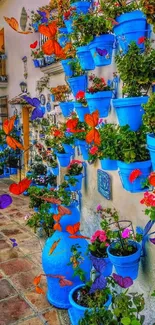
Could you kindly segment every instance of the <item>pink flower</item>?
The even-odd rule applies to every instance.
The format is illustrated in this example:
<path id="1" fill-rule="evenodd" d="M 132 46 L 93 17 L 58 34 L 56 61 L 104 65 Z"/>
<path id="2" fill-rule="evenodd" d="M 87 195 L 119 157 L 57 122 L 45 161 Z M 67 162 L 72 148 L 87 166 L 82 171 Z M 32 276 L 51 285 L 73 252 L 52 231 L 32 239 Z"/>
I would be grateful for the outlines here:
<path id="1" fill-rule="evenodd" d="M 77 164 L 83 163 L 81 162 L 83 161 L 76 160 L 72 160 L 70 164 L 71 165 L 76 163 Z"/>
<path id="2" fill-rule="evenodd" d="M 95 242 L 97 238 L 102 242 L 105 242 L 107 239 L 106 232 L 102 230 L 97 230 L 92 236 L 90 240 L 93 244 Z"/>
<path id="3" fill-rule="evenodd" d="M 95 155 L 97 153 L 98 149 L 98 147 L 96 146 L 94 146 L 89 150 L 90 154 Z"/>
<path id="4" fill-rule="evenodd" d="M 99 204 L 97 207 L 97 211 L 98 211 L 102 210 L 102 206 Z"/>
<path id="5" fill-rule="evenodd" d="M 124 229 L 121 235 L 123 239 L 124 238 L 125 240 L 125 238 L 129 238 L 130 236 L 130 234 L 131 230 L 127 228 L 125 229 Z"/>
<path id="6" fill-rule="evenodd" d="M 66 132 L 70 132 L 70 128 L 68 128 L 67 127 Z"/>

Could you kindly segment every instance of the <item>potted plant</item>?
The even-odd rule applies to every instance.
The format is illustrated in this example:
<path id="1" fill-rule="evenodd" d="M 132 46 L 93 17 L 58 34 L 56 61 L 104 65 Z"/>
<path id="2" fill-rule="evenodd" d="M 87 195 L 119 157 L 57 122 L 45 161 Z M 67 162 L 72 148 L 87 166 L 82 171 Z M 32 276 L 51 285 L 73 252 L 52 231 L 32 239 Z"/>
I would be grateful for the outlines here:
<path id="1" fill-rule="evenodd" d="M 82 183 L 83 173 L 82 175 L 83 166 L 82 162 L 78 160 L 72 160 L 67 168 L 67 172 L 65 176 L 65 180 L 67 180 L 69 184 L 70 190 L 73 191 L 81 191 L 82 187 Z"/>
<path id="2" fill-rule="evenodd" d="M 51 165 L 49 165 L 52 170 L 53 175 L 58 176 L 59 174 L 59 169 L 57 160 L 53 160 L 48 163 Z"/>
<path id="3" fill-rule="evenodd" d="M 67 29 L 68 33 L 72 33 L 73 31 L 73 25 L 72 27 L 73 23 L 74 15 L 76 14 L 75 12 L 76 8 L 75 7 L 71 7 L 66 11 L 64 11 L 63 18 L 63 20 Z"/>
<path id="4" fill-rule="evenodd" d="M 61 60 L 61 62 L 64 72 L 67 77 L 72 77 L 73 73 L 71 66 L 71 64 L 69 63 L 76 61 L 75 55 L 76 57 L 76 51 L 74 47 L 71 43 L 68 43 L 65 48 L 64 50 L 66 59 L 65 60 Z"/>
<path id="5" fill-rule="evenodd" d="M 61 139 L 62 145 L 66 153 L 71 153 L 72 155 L 75 154 L 74 149 L 74 136 L 72 135 L 69 137 L 65 135 L 67 134 L 63 133 L 63 135 Z"/>
<path id="6" fill-rule="evenodd" d="M 155 32 L 155 11 L 154 4 L 153 0 L 150 0 L 149 3 L 149 7 L 148 4 L 147 0 L 141 0 L 141 3 L 140 1 L 142 8 L 142 10 L 146 16 L 148 24 L 151 24 L 153 27 L 153 32 Z"/>
<path id="7" fill-rule="evenodd" d="M 147 148 L 149 149 L 152 165 L 154 171 L 155 169 L 155 93 L 152 93 L 147 103 L 143 105 L 144 110 L 145 114 L 143 116 L 143 123 L 146 127 L 147 135 Z"/>
<path id="8" fill-rule="evenodd" d="M 61 167 L 66 167 L 70 164 L 70 160 L 72 153 L 66 153 L 62 145 L 60 144 L 59 144 L 56 149 L 56 155 L 58 159 L 59 163 Z"/>
<path id="9" fill-rule="evenodd" d="M 38 211 L 40 206 L 43 202 L 43 200 L 41 198 L 44 194 L 45 193 L 49 192 L 47 188 L 42 188 L 44 189 L 38 188 L 35 186 L 31 186 L 30 188 L 29 186 L 28 192 L 30 201 L 29 206 L 29 207 L 34 209 L 34 211 Z"/>
<path id="10" fill-rule="evenodd" d="M 80 92 L 79 90 L 75 97 L 76 101 L 74 103 L 74 107 L 77 114 L 80 122 L 84 122 L 85 121 L 84 117 L 85 119 L 85 114 L 89 114 L 89 110 L 87 102 L 85 98 L 85 94 L 84 92 L 80 90 Z"/>
<path id="11" fill-rule="evenodd" d="M 34 49 L 36 50 L 32 50 L 31 55 L 33 58 L 34 66 L 36 67 L 40 67 L 44 66 L 44 53 L 39 49 Z"/>
<path id="12" fill-rule="evenodd" d="M 69 100 L 69 96 L 71 92 L 68 86 L 69 85 L 61 85 L 63 86 L 58 86 L 54 88 L 51 88 L 51 94 L 55 96 L 55 100 L 60 102 L 59 103 L 60 107 L 64 116 L 64 117 L 68 117 L 70 115 L 74 108 L 74 104 L 73 104 L 72 100 Z"/>
<path id="13" fill-rule="evenodd" d="M 89 108 L 91 113 L 95 111 L 96 110 L 100 111 L 99 112 L 100 117 L 107 117 L 109 113 L 111 99 L 112 97 L 112 90 L 111 85 L 108 81 L 108 85 L 106 82 L 104 78 L 102 77 L 100 78 L 96 76 L 93 74 L 92 73 L 89 77 L 89 81 L 93 83 L 92 84 L 86 91 L 86 96 L 85 96 L 88 103 Z"/>
<path id="14" fill-rule="evenodd" d="M 69 35 L 66 27 L 65 26 L 63 27 L 59 27 L 58 32 L 58 41 L 60 45 L 60 46 L 64 48 L 66 44 L 70 41 L 69 39 Z"/>
<path id="15" fill-rule="evenodd" d="M 41 24 L 41 15 L 40 14 L 35 12 L 32 10 L 31 13 L 31 19 L 32 23 L 31 24 L 35 32 L 38 32 L 39 25 Z"/>
<path id="16" fill-rule="evenodd" d="M 142 6 L 141 1 L 137 2 L 132 2 L 120 0 L 116 3 L 115 0 L 106 0 L 101 2 L 101 6 L 103 14 L 106 19 L 110 19 L 113 25 L 113 30 L 117 38 L 117 40 L 121 50 L 126 53 L 131 42 L 135 41 L 138 46 L 142 49 L 144 49 L 144 44 L 138 41 L 140 38 L 144 38 L 149 36 L 150 31 L 147 23 L 145 14 L 141 10 Z"/>
<path id="17" fill-rule="evenodd" d="M 67 80 L 68 83 L 71 89 L 74 96 L 78 93 L 79 90 L 81 90 L 85 92 L 87 87 L 87 75 L 86 75 L 84 70 L 82 70 L 80 64 L 78 60 L 70 63 L 73 73 L 72 77 Z"/>
<path id="18" fill-rule="evenodd" d="M 81 13 L 86 14 L 87 14 L 87 13 L 91 6 L 91 0 L 87 1 L 87 0 L 85 1 L 80 0 L 82 1 L 80 1 L 72 0 L 70 1 L 71 7 L 75 7 L 76 9 L 77 14 L 83 14 Z"/>
<path id="19" fill-rule="evenodd" d="M 142 53 L 138 47 L 134 42 L 130 44 L 128 52 L 125 54 L 120 54 L 116 56 L 116 61 L 117 67 L 120 77 L 123 82 L 122 92 L 125 98 L 113 99 L 113 105 L 116 111 L 120 126 L 123 126 L 127 124 L 129 125 L 131 130 L 136 131 L 139 129 L 142 124 L 142 116 L 144 112 L 142 105 L 148 102 L 148 92 L 151 87 L 152 83 L 155 79 L 154 58 L 155 60 L 155 49 L 152 49 L 149 41 L 146 41 L 145 51 Z M 132 71 L 131 68 L 131 61 L 132 63 Z"/>

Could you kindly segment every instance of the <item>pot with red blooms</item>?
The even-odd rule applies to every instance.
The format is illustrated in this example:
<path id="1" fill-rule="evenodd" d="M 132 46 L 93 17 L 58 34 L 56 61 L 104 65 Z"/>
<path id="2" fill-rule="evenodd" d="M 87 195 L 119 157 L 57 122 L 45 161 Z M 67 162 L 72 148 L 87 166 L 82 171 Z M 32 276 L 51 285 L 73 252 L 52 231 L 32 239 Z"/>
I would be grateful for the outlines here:
<path id="1" fill-rule="evenodd" d="M 75 97 L 76 101 L 74 103 L 74 107 L 77 114 L 79 118 L 80 123 L 85 121 L 85 115 L 88 114 L 89 114 L 89 108 L 87 102 L 85 98 L 85 92 L 81 90 L 79 90 Z"/>
<path id="2" fill-rule="evenodd" d="M 82 172 L 83 168 L 83 164 L 82 161 L 76 160 L 72 160 L 67 168 L 67 172 L 65 176 L 65 180 L 67 180 L 69 187 L 71 191 L 81 191 L 82 185 L 82 180 L 84 176 L 83 176 Z"/>

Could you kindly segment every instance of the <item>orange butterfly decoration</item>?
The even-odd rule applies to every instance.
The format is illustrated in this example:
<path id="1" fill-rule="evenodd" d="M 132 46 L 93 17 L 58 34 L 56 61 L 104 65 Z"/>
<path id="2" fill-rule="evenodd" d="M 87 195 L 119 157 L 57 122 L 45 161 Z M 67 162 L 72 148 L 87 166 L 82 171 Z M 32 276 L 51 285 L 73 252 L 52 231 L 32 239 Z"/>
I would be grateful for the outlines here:
<path id="1" fill-rule="evenodd" d="M 87 133 L 86 137 L 86 141 L 87 143 L 91 143 L 94 142 L 94 144 L 99 145 L 100 145 L 101 140 L 100 137 L 99 131 L 95 128 L 98 124 L 99 118 L 99 113 L 97 109 L 96 111 L 91 114 L 86 114 L 85 117 L 85 121 L 92 129 Z"/>
<path id="2" fill-rule="evenodd" d="M 19 24 L 17 20 L 13 17 L 9 18 L 4 16 L 4 18 L 5 20 L 12 29 L 21 34 L 29 34 L 33 32 L 31 31 L 23 31 L 19 29 Z"/>
<path id="3" fill-rule="evenodd" d="M 16 120 L 16 116 L 14 116 L 9 119 L 5 120 L 3 124 L 3 129 L 6 135 L 6 141 L 9 146 L 13 149 L 16 150 L 18 148 L 22 150 L 24 150 L 24 148 L 22 144 L 17 141 L 17 140 L 10 136 L 9 135 L 12 130 L 13 130 L 15 121 Z"/>
<path id="4" fill-rule="evenodd" d="M 62 287 L 68 286 L 72 286 L 73 284 L 73 282 L 69 280 L 67 280 L 65 276 L 59 275 L 46 274 L 42 274 L 40 275 L 35 277 L 33 281 L 33 283 L 35 287 L 36 292 L 39 294 L 45 294 L 42 288 L 38 286 L 40 283 L 42 275 L 43 276 L 55 278 L 58 278 L 59 280 L 59 285 Z"/>
<path id="5" fill-rule="evenodd" d="M 50 249 L 49 254 L 50 256 L 52 254 L 58 245 L 61 239 L 59 239 L 53 243 Z"/>
<path id="6" fill-rule="evenodd" d="M 66 227 L 66 231 L 70 234 L 69 238 L 78 239 L 78 238 L 85 239 L 90 239 L 90 238 L 85 236 L 79 235 L 76 233 L 79 232 L 80 228 L 80 222 L 77 223 L 73 225 L 70 225 Z"/>
<path id="7" fill-rule="evenodd" d="M 79 120 L 78 118 L 73 118 L 75 119 L 69 119 L 66 123 L 66 128 L 67 126 L 68 130 L 69 128 L 71 133 L 77 133 L 86 131 L 83 129 L 77 129 L 78 124 Z"/>
<path id="8" fill-rule="evenodd" d="M 48 26 L 42 25 L 39 26 L 39 32 L 45 36 L 49 38 L 42 46 L 42 51 L 43 49 L 44 54 L 49 55 L 55 54 L 57 56 L 65 59 L 66 55 L 65 55 L 64 51 L 60 45 L 56 40 L 57 29 L 57 25 L 56 21 L 51 22 Z"/>
<path id="9" fill-rule="evenodd" d="M 55 222 L 56 222 L 53 228 L 55 230 L 62 231 L 62 227 L 61 227 L 60 223 L 59 223 L 62 217 L 63 216 L 67 214 L 70 215 L 71 213 L 71 211 L 67 208 L 63 206 L 58 206 L 58 212 L 60 213 L 53 215 L 53 218 Z"/>

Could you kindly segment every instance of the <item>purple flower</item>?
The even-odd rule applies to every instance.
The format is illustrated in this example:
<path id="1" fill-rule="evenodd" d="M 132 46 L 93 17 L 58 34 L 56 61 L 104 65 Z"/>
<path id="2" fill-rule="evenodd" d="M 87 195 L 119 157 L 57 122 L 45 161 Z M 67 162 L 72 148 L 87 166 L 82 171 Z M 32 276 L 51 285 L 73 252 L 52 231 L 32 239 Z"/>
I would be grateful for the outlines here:
<path id="1" fill-rule="evenodd" d="M 99 204 L 97 207 L 97 211 L 98 211 L 102 210 L 102 206 Z"/>

